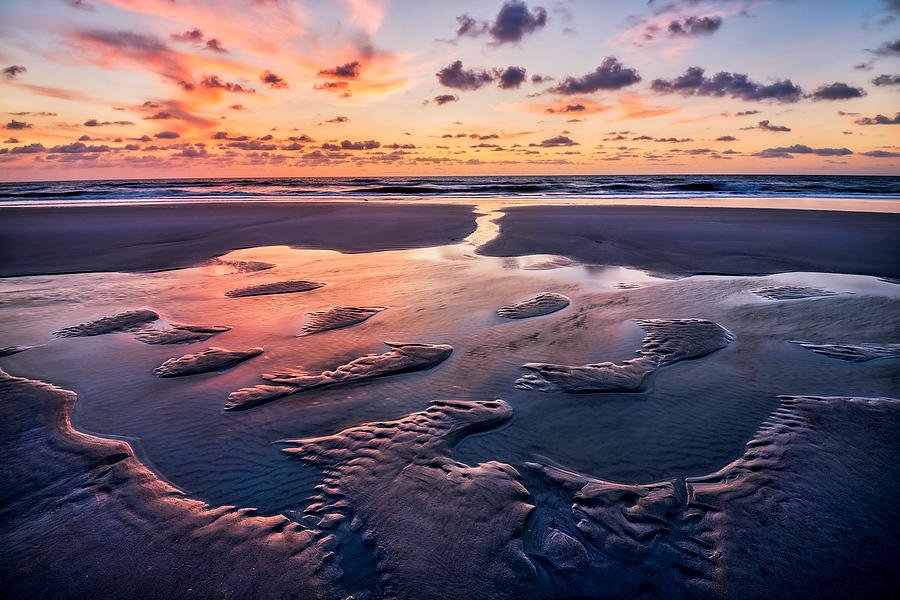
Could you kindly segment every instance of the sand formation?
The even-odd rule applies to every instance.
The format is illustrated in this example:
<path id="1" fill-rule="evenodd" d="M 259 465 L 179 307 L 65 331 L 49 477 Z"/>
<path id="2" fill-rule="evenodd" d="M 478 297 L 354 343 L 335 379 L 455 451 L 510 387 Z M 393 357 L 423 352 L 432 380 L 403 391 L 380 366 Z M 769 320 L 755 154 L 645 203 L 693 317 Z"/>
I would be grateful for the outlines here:
<path id="1" fill-rule="evenodd" d="M 570 304 L 570 299 L 562 294 L 550 292 L 543 292 L 525 300 L 514 304 L 503 306 L 496 311 L 498 315 L 505 318 L 516 319 L 521 319 L 545 315 L 561 310 Z"/>
<path id="2" fill-rule="evenodd" d="M 510 466 L 494 461 L 470 467 L 449 457 L 452 448 L 469 434 L 496 427 L 511 419 L 512 408 L 502 400 L 471 402 L 435 401 L 426 409 L 395 421 L 369 423 L 326 437 L 291 441 L 285 451 L 293 457 L 321 468 L 326 478 L 305 514 L 311 523 L 326 524 L 338 539 L 359 538 L 370 552 L 376 577 L 371 591 L 378 597 L 418 598 L 513 597 L 527 584 L 534 583 L 534 568 L 523 550 L 522 538 L 525 521 L 533 506 L 526 502 L 529 493 L 518 481 L 518 472 Z"/>
<path id="3" fill-rule="evenodd" d="M 314 533 L 283 516 L 259 517 L 254 509 L 211 505 L 184 495 L 141 464 L 128 442 L 97 437 L 72 430 L 70 419 L 77 395 L 42 382 L 13 377 L 0 370 L 0 420 L 3 424 L 0 452 L 5 456 L 16 455 L 21 458 L 6 463 L 0 474 L 0 581 L 10 598 L 87 598 L 102 595 L 112 598 L 135 597 L 137 589 L 144 598 L 210 597 L 228 595 L 237 598 L 294 595 L 299 598 L 314 598 L 316 585 L 326 590 L 333 574 L 321 546 L 316 545 Z"/>
<path id="4" fill-rule="evenodd" d="M 205 341 L 214 335 L 232 329 L 227 326 L 210 326 L 169 323 L 161 327 L 152 326 L 152 322 L 161 319 L 156 312 L 144 309 L 121 313 L 62 329 L 53 334 L 59 337 L 76 337 L 93 336 L 119 332 L 132 332 L 139 341 L 149 344 L 175 344 Z"/>
<path id="5" fill-rule="evenodd" d="M 250 408 L 281 397 L 306 390 L 339 384 L 358 382 L 385 376 L 427 369 L 439 364 L 449 357 L 453 349 L 450 345 L 408 344 L 385 342 L 392 350 L 382 354 L 365 355 L 335 369 L 315 375 L 297 370 L 271 374 L 263 374 L 262 378 L 277 385 L 263 384 L 238 390 L 230 394 L 224 410 L 234 410 Z"/>
<path id="6" fill-rule="evenodd" d="M 146 309 L 140 309 L 121 313 L 61 329 L 53 333 L 58 337 L 80 337 L 101 335 L 116 332 L 133 330 L 148 323 L 159 319 L 159 315 L 153 311 Z"/>
<path id="7" fill-rule="evenodd" d="M 30 349 L 30 346 L 13 345 L 15 346 L 0 347 L 0 357 L 4 357 L 13 355 Z"/>
<path id="8" fill-rule="evenodd" d="M 218 265 L 231 267 L 234 270 L 230 273 L 248 273 L 271 269 L 278 265 L 262 261 L 255 261 L 235 260 L 215 258 L 208 262 L 213 265 Z"/>
<path id="9" fill-rule="evenodd" d="M 324 310 L 310 313 L 307 323 L 302 328 L 301 337 L 329 330 L 347 327 L 364 321 L 386 309 L 388 307 L 353 307 L 331 306 Z"/>
<path id="10" fill-rule="evenodd" d="M 254 296 L 276 294 L 300 292 L 313 290 L 325 285 L 325 283 L 313 282 L 301 280 L 293 280 L 291 281 L 275 282 L 253 285 L 229 291 L 224 294 L 229 297 L 239 297 Z"/>
<path id="11" fill-rule="evenodd" d="M 152 371 L 156 375 L 164 378 L 199 374 L 228 368 L 259 355 L 263 352 L 262 348 L 251 348 L 246 351 L 232 351 L 221 348 L 213 347 L 203 351 L 169 359 Z"/>
<path id="12" fill-rule="evenodd" d="M 860 362 L 884 358 L 900 358 L 900 344 L 881 345 L 872 343 L 864 343 L 856 345 L 844 344 L 817 344 L 800 341 L 792 341 L 795 343 L 814 352 L 828 357 L 847 361 Z"/>
<path id="13" fill-rule="evenodd" d="M 212 336 L 222 332 L 228 331 L 232 328 L 225 326 L 204 326 L 169 323 L 165 328 L 158 328 L 148 325 L 134 331 L 135 338 L 142 342 L 155 345 L 160 344 L 174 344 L 189 343 L 208 340 Z"/>
<path id="14" fill-rule="evenodd" d="M 643 390 L 648 376 L 659 368 L 682 360 L 699 358 L 725 347 L 734 339 L 734 335 L 716 323 L 700 319 L 653 319 L 635 321 L 646 331 L 642 349 L 636 352 L 641 356 L 618 364 L 609 362 L 577 366 L 540 363 L 529 363 L 522 366 L 532 372 L 523 376 L 515 382 L 518 389 L 535 389 L 543 391 L 562 390 L 568 392 L 637 392 Z"/>
<path id="15" fill-rule="evenodd" d="M 889 532 L 900 528 L 900 517 L 888 501 L 900 491 L 896 439 L 900 426 L 900 401 L 882 398 L 784 397 L 737 460 L 711 475 L 642 485 L 623 485 L 536 462 L 519 469 L 497 462 L 469 465 L 451 459 L 452 448 L 469 435 L 501 427 L 513 413 L 505 401 L 438 402 L 400 419 L 351 427 L 333 435 L 290 442 L 285 452 L 322 470 L 324 481 L 297 523 L 284 516 L 261 517 L 252 509 L 211 506 L 181 494 L 143 466 L 125 441 L 103 439 L 73 431 L 69 418 L 76 396 L 43 383 L 11 377 L 0 371 L 0 408 L 6 428 L 2 449 L 22 457 L 0 473 L 0 531 L 7 543 L 2 550 L 6 589 L 15 596 L 86 597 L 102 589 L 113 596 L 129 596 L 138 588 L 149 597 L 176 597 L 184 594 L 245 596 L 447 598 L 649 597 L 670 598 L 773 597 L 876 597 L 890 594 L 900 553 Z M 42 517 L 49 506 L 56 512 L 53 521 Z"/>
<path id="16" fill-rule="evenodd" d="M 759 289 L 752 292 L 757 295 L 772 300 L 786 300 L 817 297 L 824 297 L 838 295 L 842 292 L 836 292 L 814 287 L 789 285 L 772 286 Z"/>

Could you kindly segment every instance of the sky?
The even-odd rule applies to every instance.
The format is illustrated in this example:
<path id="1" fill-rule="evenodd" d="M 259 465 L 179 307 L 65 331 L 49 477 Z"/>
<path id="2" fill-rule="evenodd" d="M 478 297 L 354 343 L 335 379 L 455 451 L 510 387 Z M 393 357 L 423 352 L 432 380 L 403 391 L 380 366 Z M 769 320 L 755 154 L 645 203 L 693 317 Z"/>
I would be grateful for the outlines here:
<path id="1" fill-rule="evenodd" d="M 286 176 L 706 173 L 900 174 L 900 0 L 565 0 L 561 1 L 301 0 L 33 0 L 0 3 L 0 59 L 1 179 L 5 181 L 128 178 Z"/>

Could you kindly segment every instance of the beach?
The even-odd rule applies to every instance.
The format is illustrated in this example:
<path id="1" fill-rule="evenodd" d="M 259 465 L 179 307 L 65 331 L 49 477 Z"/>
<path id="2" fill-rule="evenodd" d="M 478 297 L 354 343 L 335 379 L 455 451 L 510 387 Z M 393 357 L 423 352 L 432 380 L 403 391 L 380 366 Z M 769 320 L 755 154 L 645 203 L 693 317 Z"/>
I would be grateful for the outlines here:
<path id="1" fill-rule="evenodd" d="M 888 597 L 896 588 L 898 515 L 889 501 L 900 489 L 900 431 L 900 214 L 875 212 L 708 207 L 552 205 L 499 198 L 492 201 L 193 202 L 100 206 L 0 207 L 0 278 L 2 454 L 0 529 L 4 585 L 16 597 L 124 597 L 469 598 L 627 598 Z"/>

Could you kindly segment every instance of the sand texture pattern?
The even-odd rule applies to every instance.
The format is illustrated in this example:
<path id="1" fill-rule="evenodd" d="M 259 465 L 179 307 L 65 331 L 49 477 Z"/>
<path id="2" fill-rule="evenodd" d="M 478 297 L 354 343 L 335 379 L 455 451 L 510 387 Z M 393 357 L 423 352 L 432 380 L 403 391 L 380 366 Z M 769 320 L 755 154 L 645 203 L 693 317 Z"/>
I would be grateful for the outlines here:
<path id="1" fill-rule="evenodd" d="M 306 281 L 302 280 L 292 280 L 294 281 L 273 282 L 253 285 L 229 291 L 224 294 L 229 297 L 241 297 L 265 295 L 301 292 L 313 290 L 326 285 L 323 283 Z"/>
<path id="2" fill-rule="evenodd" d="M 359 382 L 385 376 L 427 369 L 439 364 L 449 357 L 453 349 L 448 345 L 414 344 L 384 342 L 392 349 L 388 353 L 366 355 L 331 370 L 315 375 L 299 371 L 290 371 L 262 375 L 263 378 L 277 385 L 268 385 L 264 384 L 242 389 L 231 393 L 225 409 L 232 410 L 249 408 L 291 394 L 307 390 L 340 384 Z"/>
<path id="3" fill-rule="evenodd" d="M 804 286 L 771 286 L 752 291 L 754 294 L 772 300 L 786 300 L 808 298 L 832 296 L 840 293 L 819 288 Z"/>
<path id="4" fill-rule="evenodd" d="M 159 319 L 159 315 L 152 310 L 142 309 L 122 313 L 73 326 L 64 328 L 53 333 L 58 337 L 80 337 L 101 335 L 116 332 L 128 331 L 133 330 L 148 323 Z"/>
<path id="5" fill-rule="evenodd" d="M 885 358 L 900 358 L 900 344 L 892 344 L 882 345 L 870 343 L 853 344 L 818 344 L 799 341 L 793 342 L 818 354 L 832 358 L 846 361 L 859 362 Z"/>
<path id="6" fill-rule="evenodd" d="M 543 292 L 520 302 L 502 307 L 497 310 L 497 314 L 502 317 L 512 319 L 521 319 L 545 315 L 561 310 L 570 304 L 570 299 L 562 294 L 550 292 Z"/>
<path id="7" fill-rule="evenodd" d="M 518 379 L 515 386 L 521 389 L 538 389 L 544 391 L 559 389 L 569 392 L 635 392 L 643 390 L 648 376 L 659 368 L 682 360 L 699 358 L 725 347 L 734 339 L 734 335 L 716 323 L 700 319 L 653 319 L 636 321 L 646 332 L 642 349 L 637 351 L 640 357 L 617 364 L 609 362 L 576 366 L 541 363 L 527 363 L 522 367 L 532 372 Z"/>
<path id="8" fill-rule="evenodd" d="M 190 343 L 201 341 L 206 341 L 214 335 L 231 330 L 229 326 L 205 326 L 170 323 L 162 329 L 148 325 L 134 331 L 135 338 L 144 343 L 155 345 Z"/>
<path id="9" fill-rule="evenodd" d="M 191 375 L 226 369 L 263 353 L 263 348 L 252 348 L 245 351 L 233 351 L 213 347 L 201 352 L 189 354 L 180 357 L 167 360 L 152 372 L 159 377 L 174 377 Z"/>
<path id="10" fill-rule="evenodd" d="M 308 321 L 303 325 L 301 336 L 310 335 L 324 331 L 346 327 L 360 323 L 383 311 L 387 307 L 354 307 L 332 306 L 324 310 L 310 313 Z"/>

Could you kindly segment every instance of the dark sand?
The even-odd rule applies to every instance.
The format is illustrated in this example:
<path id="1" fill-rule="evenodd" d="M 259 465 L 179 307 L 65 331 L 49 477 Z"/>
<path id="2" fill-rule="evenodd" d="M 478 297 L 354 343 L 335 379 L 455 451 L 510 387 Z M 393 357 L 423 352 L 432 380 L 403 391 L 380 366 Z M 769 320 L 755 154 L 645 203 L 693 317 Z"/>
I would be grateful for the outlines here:
<path id="1" fill-rule="evenodd" d="M 499 222 L 501 235 L 478 250 L 488 256 L 515 256 L 525 254 L 558 254 L 593 264 L 624 265 L 670 275 L 686 275 L 702 273 L 733 274 L 767 274 L 792 271 L 829 272 L 900 277 L 900 215 L 799 210 L 614 206 L 520 206 L 507 209 Z"/>
<path id="2" fill-rule="evenodd" d="M 108 271 L 151 271 L 191 266 L 238 248 L 281 245 L 355 252 L 424 247 L 460 241 L 475 229 L 475 218 L 469 205 L 454 205 L 363 203 L 234 203 L 226 203 L 126 206 L 0 208 L 0 276 Z"/>

